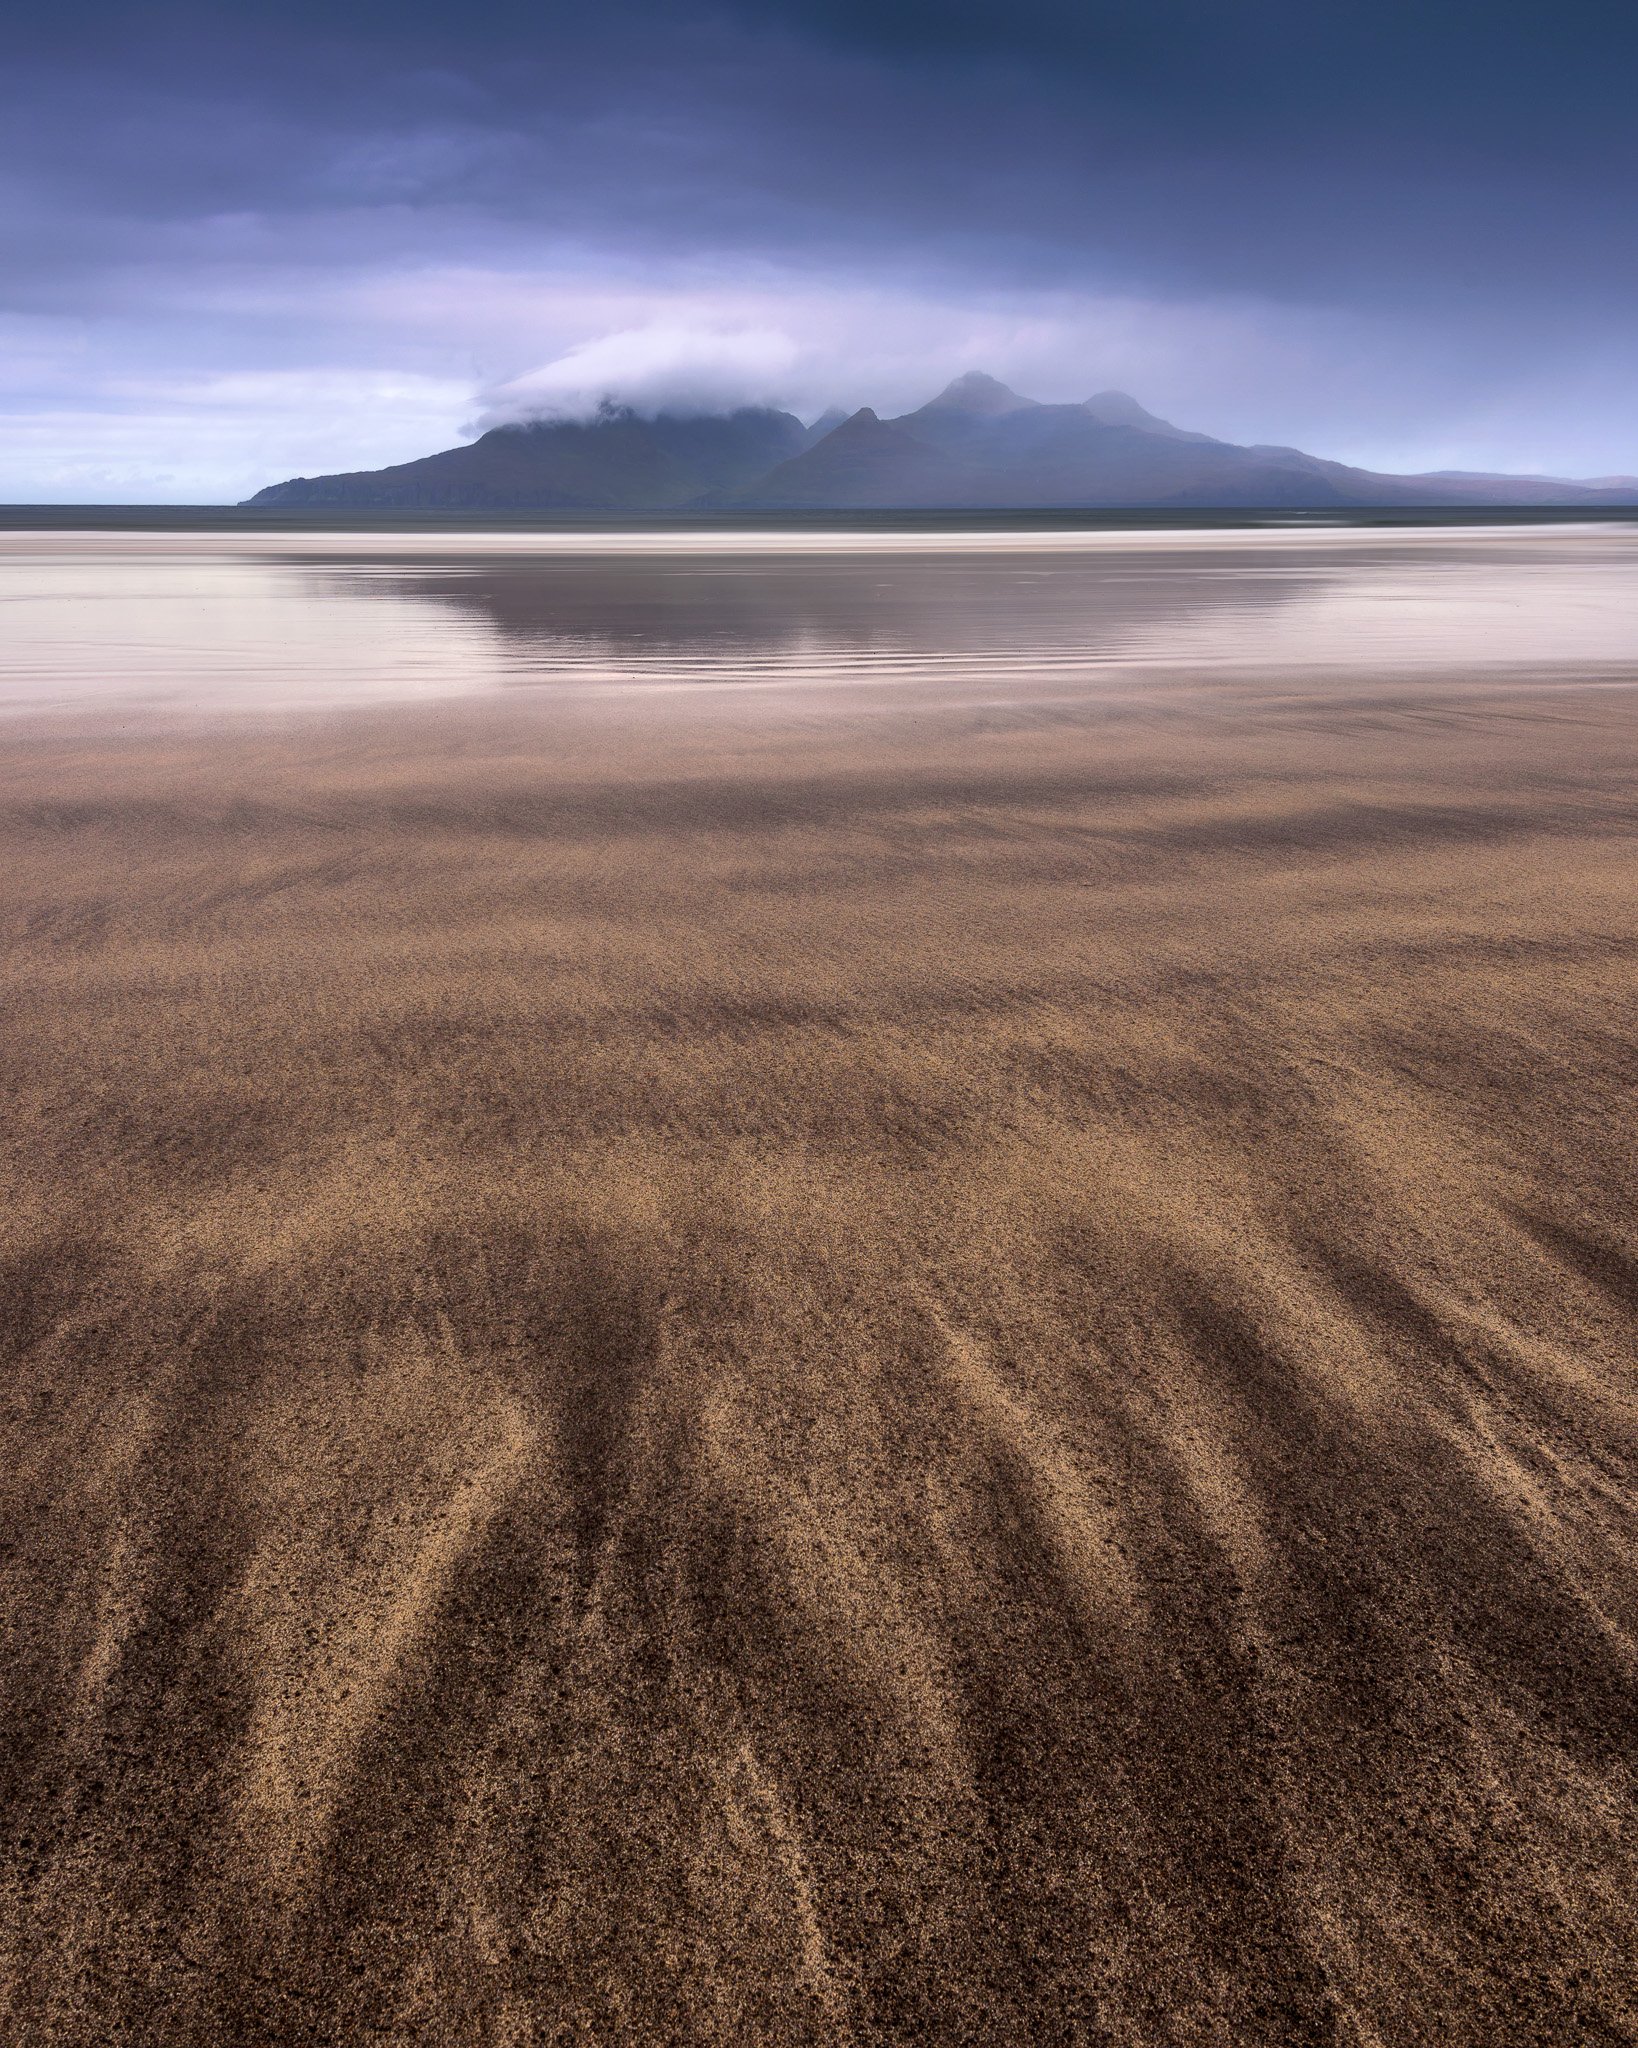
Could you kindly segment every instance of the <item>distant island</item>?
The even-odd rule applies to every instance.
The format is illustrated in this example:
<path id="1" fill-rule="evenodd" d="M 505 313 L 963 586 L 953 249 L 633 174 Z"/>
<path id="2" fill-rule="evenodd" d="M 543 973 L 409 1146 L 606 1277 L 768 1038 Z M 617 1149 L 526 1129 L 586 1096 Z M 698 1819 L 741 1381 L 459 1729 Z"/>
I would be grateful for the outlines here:
<path id="1" fill-rule="evenodd" d="M 610 402 L 589 420 L 553 419 L 497 426 L 469 444 L 377 470 L 299 478 L 269 486 L 245 502 L 256 507 L 585 512 L 1167 508 L 1292 508 L 1491 505 L 1638 506 L 1638 476 L 1581 480 L 1454 471 L 1401 476 L 1375 473 L 1276 445 L 1238 445 L 1171 425 L 1122 392 L 1104 391 L 1079 404 L 1041 404 L 976 371 L 960 377 L 920 409 L 885 421 L 869 408 L 804 424 L 792 414 L 769 407 L 744 407 L 719 415 L 647 414 Z"/>

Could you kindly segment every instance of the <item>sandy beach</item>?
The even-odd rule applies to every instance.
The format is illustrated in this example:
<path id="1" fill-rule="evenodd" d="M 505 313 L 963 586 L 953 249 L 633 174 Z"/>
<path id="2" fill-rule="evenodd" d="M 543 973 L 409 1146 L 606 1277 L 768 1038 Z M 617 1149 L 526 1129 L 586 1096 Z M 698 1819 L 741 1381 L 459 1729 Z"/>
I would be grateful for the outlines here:
<path id="1" fill-rule="evenodd" d="M 0 782 L 4 1122 L 0 2004 L 9 2038 L 32 2043 L 1063 2042 L 1122 2044 L 1610 2044 L 1638 2039 L 1637 1636 L 1638 672 L 1537 663 L 1467 675 L 1200 677 L 1167 670 L 1095 697 L 1046 682 L 799 693 L 434 703 L 238 726 L 33 714 L 9 727 Z"/>

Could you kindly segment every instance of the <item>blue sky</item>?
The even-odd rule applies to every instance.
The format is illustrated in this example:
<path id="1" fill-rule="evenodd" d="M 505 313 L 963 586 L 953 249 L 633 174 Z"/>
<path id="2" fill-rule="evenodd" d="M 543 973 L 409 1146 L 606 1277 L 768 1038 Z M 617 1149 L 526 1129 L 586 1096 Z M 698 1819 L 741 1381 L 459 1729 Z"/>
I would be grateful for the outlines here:
<path id="1" fill-rule="evenodd" d="M 608 388 L 644 404 L 769 399 L 810 414 L 830 404 L 912 405 L 960 369 L 983 367 L 1046 399 L 1120 385 L 1182 423 L 1387 467 L 1504 467 L 1584 474 L 1638 471 L 1637 7 L 1435 0 L 947 4 L 476 4 L 101 5 L 69 0 L 15 16 L 0 93 L 0 496 L 12 499 L 236 499 L 270 479 L 422 454 L 521 406 L 572 407 Z"/>

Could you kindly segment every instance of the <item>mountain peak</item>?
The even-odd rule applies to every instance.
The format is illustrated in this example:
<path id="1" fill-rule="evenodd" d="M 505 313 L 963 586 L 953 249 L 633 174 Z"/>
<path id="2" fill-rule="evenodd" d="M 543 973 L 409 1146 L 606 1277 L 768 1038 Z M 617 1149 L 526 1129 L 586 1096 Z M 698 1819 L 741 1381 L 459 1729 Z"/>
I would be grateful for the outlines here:
<path id="1" fill-rule="evenodd" d="M 1106 425 L 1148 428 L 1163 427 L 1169 424 L 1159 420 L 1129 394 L 1118 390 L 1104 390 L 1084 401 L 1083 409 Z"/>
<path id="2" fill-rule="evenodd" d="M 805 432 L 808 445 L 817 443 L 846 422 L 849 416 L 842 407 L 833 406 L 822 413 L 806 426 Z"/>
<path id="3" fill-rule="evenodd" d="M 974 371 L 958 376 L 932 401 L 930 405 L 985 416 L 995 416 L 1032 407 L 1037 403 L 1018 394 L 985 373 Z"/>
<path id="4" fill-rule="evenodd" d="M 1151 413 L 1129 394 L 1116 390 L 1105 390 L 1084 401 L 1082 409 L 1104 426 L 1127 427 L 1170 438 L 1200 442 L 1209 441 L 1211 437 L 1181 429 Z"/>

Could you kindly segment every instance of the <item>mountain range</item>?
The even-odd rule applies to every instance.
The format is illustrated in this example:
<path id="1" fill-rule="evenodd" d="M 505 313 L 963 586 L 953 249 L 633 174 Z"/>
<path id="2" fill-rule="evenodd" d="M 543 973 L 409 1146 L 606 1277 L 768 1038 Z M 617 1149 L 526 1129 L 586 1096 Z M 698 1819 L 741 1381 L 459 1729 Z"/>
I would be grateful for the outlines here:
<path id="1" fill-rule="evenodd" d="M 1101 392 L 1081 403 L 1042 403 L 1021 396 L 982 372 L 959 377 L 928 404 L 897 418 L 882 419 L 871 408 L 825 416 L 807 427 L 790 412 L 750 406 L 717 415 L 646 414 L 608 403 L 590 420 L 499 425 L 468 444 L 383 469 L 295 479 L 268 487 L 246 502 L 269 507 L 568 512 L 926 510 L 1524 505 L 1638 505 L 1638 478 L 1565 479 L 1458 471 L 1389 476 L 1322 459 L 1287 446 L 1235 444 L 1176 427 L 1118 390 Z"/>

